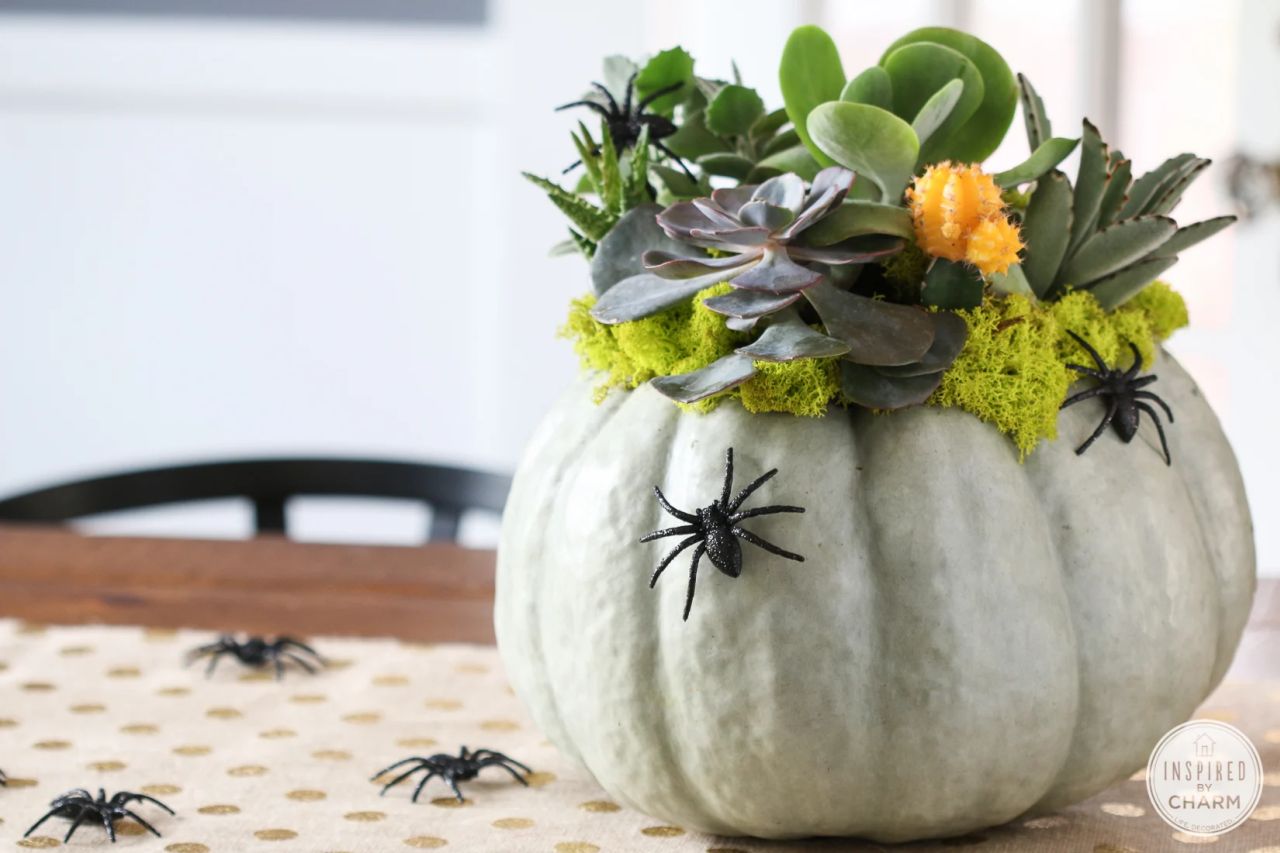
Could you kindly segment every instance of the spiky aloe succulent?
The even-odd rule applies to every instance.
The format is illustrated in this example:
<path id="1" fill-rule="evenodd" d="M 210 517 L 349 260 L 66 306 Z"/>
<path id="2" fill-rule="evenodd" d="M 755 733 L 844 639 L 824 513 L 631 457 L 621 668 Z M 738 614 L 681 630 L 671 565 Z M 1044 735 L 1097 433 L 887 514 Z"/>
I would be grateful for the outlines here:
<path id="1" fill-rule="evenodd" d="M 809 188 L 795 173 L 774 177 L 763 183 L 718 190 L 709 197 L 680 202 L 652 215 L 643 207 L 630 212 L 602 242 L 593 264 L 599 298 L 591 313 L 600 322 L 611 324 L 640 319 L 686 300 L 711 285 L 727 281 L 735 290 L 706 300 L 704 305 L 742 328 L 764 319 L 762 333 L 751 343 L 695 372 L 654 379 L 655 388 L 680 402 L 692 402 L 732 388 L 756 374 L 755 361 L 785 362 L 800 358 L 840 357 L 844 395 L 853 401 L 876 408 L 895 408 L 921 402 L 937 387 L 942 372 L 958 354 L 965 338 L 965 324 L 953 315 L 872 299 L 845 291 L 829 279 L 827 267 L 870 262 L 902 248 L 900 239 L 866 231 L 866 217 L 839 217 L 839 228 L 823 230 L 823 246 L 808 245 L 801 237 L 839 209 L 855 178 L 849 170 L 834 166 L 819 172 Z M 626 275 L 627 262 L 639 260 L 645 271 Z"/>
<path id="2" fill-rule="evenodd" d="M 1110 151 L 1094 126 L 1086 120 L 1083 124 L 1081 157 L 1075 185 L 1057 169 L 1039 178 L 1023 215 L 1022 233 L 1026 246 L 1021 266 L 1031 290 L 1040 298 L 1057 299 L 1070 290 L 1088 290 L 1108 311 L 1124 303 L 1177 261 L 1178 253 L 1215 234 L 1235 221 L 1235 216 L 1218 217 L 1181 227 L 1169 216 L 1192 181 L 1210 164 L 1209 160 L 1181 153 L 1131 183 L 1131 164 L 1120 151 Z M 1029 145 L 1034 149 L 1049 135 L 1049 122 L 1042 102 L 1027 78 L 1019 75 Z"/>

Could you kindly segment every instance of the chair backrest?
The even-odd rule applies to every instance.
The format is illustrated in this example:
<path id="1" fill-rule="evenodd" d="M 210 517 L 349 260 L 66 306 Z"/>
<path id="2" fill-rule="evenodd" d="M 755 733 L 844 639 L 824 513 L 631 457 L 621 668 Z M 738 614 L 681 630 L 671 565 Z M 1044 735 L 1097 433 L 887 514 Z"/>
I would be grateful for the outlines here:
<path id="1" fill-rule="evenodd" d="M 90 515 L 175 503 L 230 497 L 248 498 L 254 506 L 257 533 L 285 533 L 285 503 L 291 497 L 301 495 L 330 495 L 397 498 L 421 501 L 431 508 L 430 540 L 456 540 L 461 515 L 471 508 L 501 513 L 511 484 L 509 476 L 455 467 L 394 461 L 320 458 L 277 458 L 214 462 L 125 472 L 62 484 L 0 500 L 0 520 L 32 522 L 64 522 Z"/>

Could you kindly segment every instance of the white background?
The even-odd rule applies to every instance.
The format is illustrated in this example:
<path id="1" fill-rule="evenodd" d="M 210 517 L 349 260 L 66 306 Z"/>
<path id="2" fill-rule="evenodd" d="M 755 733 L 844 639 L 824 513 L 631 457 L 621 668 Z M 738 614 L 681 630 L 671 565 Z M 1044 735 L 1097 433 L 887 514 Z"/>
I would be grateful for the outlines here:
<path id="1" fill-rule="evenodd" d="M 704 74 L 726 77 L 731 59 L 776 104 L 776 59 L 790 27 L 814 20 L 832 29 L 849 71 L 872 64 L 888 41 L 910 28 L 931 23 L 960 24 L 987 39 L 1037 82 L 1060 134 L 1074 134 L 1084 112 L 1144 170 L 1185 149 L 1221 160 L 1238 150 L 1280 158 L 1280 1 L 1226 3 L 1084 0 L 1052 4 L 907 0 L 891 3 L 672 0 L 610 4 L 580 0 L 492 0 L 487 27 L 465 28 L 110 17 L 0 15 L 0 481 L 0 494 L 106 470 L 214 457 L 314 453 L 434 459 L 509 470 L 539 415 L 578 369 L 567 344 L 554 336 L 570 298 L 588 287 L 582 262 L 545 256 L 564 231 L 559 214 L 517 174 L 522 169 L 553 175 L 572 157 L 566 134 L 575 117 L 550 112 L 580 92 L 607 53 L 641 54 L 680 43 L 694 53 Z M 1242 460 L 1254 508 L 1263 571 L 1280 574 L 1276 367 L 1280 362 L 1280 225 L 1274 212 L 1188 253 L 1170 276 L 1191 303 L 1193 323 L 1173 344 L 1214 400 Z M 373 513 L 326 501 L 309 513 L 304 534 L 412 540 L 423 528 L 415 509 Z M 248 529 L 247 510 L 228 506 L 210 514 L 157 514 L 96 528 L 239 535 Z M 1197 186 L 1178 215 L 1186 222 L 1230 210 L 1219 168 Z M 1018 125 L 992 163 L 1006 167 L 1024 154 Z M 1120 33 L 1118 55 L 1100 46 L 1107 32 Z"/>

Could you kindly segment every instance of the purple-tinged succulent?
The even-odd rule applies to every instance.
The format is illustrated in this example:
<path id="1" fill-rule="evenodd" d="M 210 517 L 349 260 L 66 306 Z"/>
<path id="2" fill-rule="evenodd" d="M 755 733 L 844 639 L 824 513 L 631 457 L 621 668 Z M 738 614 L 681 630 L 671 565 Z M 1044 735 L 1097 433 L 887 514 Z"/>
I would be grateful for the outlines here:
<path id="1" fill-rule="evenodd" d="M 781 174 L 762 183 L 714 190 L 710 197 L 675 203 L 655 217 L 666 237 L 686 246 L 715 250 L 715 258 L 698 252 L 645 251 L 641 257 L 646 271 L 623 279 L 604 291 L 591 313 L 603 323 L 616 323 L 643 318 L 690 297 L 710 285 L 728 281 L 736 290 L 704 302 L 710 310 L 740 320 L 752 320 L 778 311 L 798 301 L 803 291 L 824 280 L 824 272 L 802 264 L 840 265 L 872 261 L 901 249 L 901 241 L 883 240 L 869 246 L 864 238 L 821 247 L 808 246 L 799 241 L 802 233 L 841 205 L 855 178 L 852 172 L 837 166 L 820 171 L 809 188 L 797 174 Z"/>

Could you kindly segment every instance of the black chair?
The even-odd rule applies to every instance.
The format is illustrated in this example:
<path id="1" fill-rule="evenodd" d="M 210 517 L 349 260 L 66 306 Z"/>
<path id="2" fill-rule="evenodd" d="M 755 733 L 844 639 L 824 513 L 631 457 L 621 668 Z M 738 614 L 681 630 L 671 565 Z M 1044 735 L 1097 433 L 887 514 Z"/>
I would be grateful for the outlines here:
<path id="1" fill-rule="evenodd" d="M 510 477 L 493 473 L 431 464 L 373 460 L 314 458 L 280 458 L 216 462 L 127 472 L 53 486 L 0 500 L 0 521 L 39 522 L 64 522 L 95 514 L 184 502 L 231 497 L 247 498 L 254 505 L 256 533 L 285 533 L 285 506 L 289 497 L 325 495 L 396 498 L 420 501 L 431 508 L 430 541 L 455 541 L 462 514 L 471 509 L 501 513 L 510 487 Z"/>

